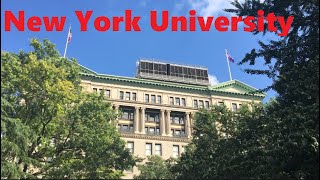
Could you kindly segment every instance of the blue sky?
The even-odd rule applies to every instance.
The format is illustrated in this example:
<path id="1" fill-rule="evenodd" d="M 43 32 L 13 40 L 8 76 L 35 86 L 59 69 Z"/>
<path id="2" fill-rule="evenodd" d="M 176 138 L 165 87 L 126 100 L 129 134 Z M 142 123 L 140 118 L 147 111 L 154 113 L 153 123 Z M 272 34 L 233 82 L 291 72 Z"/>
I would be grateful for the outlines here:
<path id="1" fill-rule="evenodd" d="M 226 0 L 172 0 L 168 1 L 152 0 L 137 0 L 133 1 L 121 0 L 110 0 L 106 1 L 92 0 L 84 0 L 80 1 L 74 0 L 3 0 L 1 3 L 1 50 L 15 52 L 21 50 L 30 51 L 29 42 L 30 38 L 48 39 L 55 44 L 60 53 L 63 54 L 69 24 L 72 24 L 72 40 L 68 47 L 67 56 L 76 58 L 80 64 L 100 73 L 124 76 L 135 76 L 135 62 L 140 58 L 149 58 L 169 61 L 170 62 L 203 66 L 208 67 L 210 75 L 214 77 L 220 82 L 224 82 L 229 80 L 228 70 L 224 48 L 227 49 L 231 56 L 238 62 L 253 48 L 258 48 L 258 39 L 268 40 L 276 37 L 269 35 L 263 37 L 259 35 L 255 36 L 250 33 L 241 31 L 235 32 L 219 32 L 213 28 L 210 32 L 173 32 L 170 30 L 163 32 L 156 32 L 152 30 L 149 22 L 150 10 L 156 10 L 160 13 L 163 10 L 169 10 L 169 15 L 182 16 L 188 16 L 189 11 L 194 8 L 197 12 L 197 15 L 232 16 L 222 11 L 223 8 L 231 7 Z M 67 18 L 65 27 L 63 32 L 48 32 L 43 29 L 39 32 L 32 32 L 28 30 L 24 32 L 19 32 L 14 28 L 9 32 L 4 32 L 4 11 L 9 10 L 17 15 L 19 10 L 24 10 L 26 18 L 33 16 L 66 16 Z M 123 24 L 118 32 L 109 31 L 105 32 L 99 32 L 94 29 L 93 20 L 98 16 L 106 16 L 108 17 L 124 15 L 124 10 L 132 10 L 133 15 L 142 17 L 139 23 L 142 30 L 141 32 L 125 32 Z M 257 88 L 264 88 L 272 83 L 267 77 L 250 75 L 243 72 L 243 69 L 249 67 L 248 65 L 240 66 L 233 62 L 231 69 L 233 78 Z M 93 10 L 93 14 L 88 25 L 89 28 L 87 32 L 81 32 L 79 23 L 75 14 L 76 10 L 84 11 L 89 10 Z M 254 68 L 266 69 L 262 59 Z M 274 96 L 275 92 L 269 91 L 265 101 Z"/>

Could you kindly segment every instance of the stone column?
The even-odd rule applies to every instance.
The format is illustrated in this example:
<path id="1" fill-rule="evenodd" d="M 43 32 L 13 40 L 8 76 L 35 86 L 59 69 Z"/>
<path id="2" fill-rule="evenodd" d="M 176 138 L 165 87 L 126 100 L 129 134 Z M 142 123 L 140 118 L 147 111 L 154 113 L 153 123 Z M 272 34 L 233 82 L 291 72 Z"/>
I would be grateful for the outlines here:
<path id="1" fill-rule="evenodd" d="M 166 132 L 167 136 L 172 136 L 171 131 L 171 126 L 170 115 L 171 111 L 170 110 L 166 110 L 167 114 L 166 123 Z"/>
<path id="2" fill-rule="evenodd" d="M 191 128 L 190 123 L 191 125 L 190 118 L 190 112 L 186 112 L 185 117 L 186 117 L 185 122 L 185 132 L 187 137 L 189 138 L 191 135 L 191 130 L 190 126 Z"/>
<path id="3" fill-rule="evenodd" d="M 135 107 L 135 111 L 134 122 L 133 121 L 134 125 L 134 131 L 135 135 L 137 133 L 139 133 L 139 107 Z"/>
<path id="4" fill-rule="evenodd" d="M 165 116 L 165 110 L 163 109 L 161 109 L 160 112 L 161 113 L 160 118 L 160 134 L 161 136 L 165 136 L 166 135 L 166 131 Z"/>
<path id="5" fill-rule="evenodd" d="M 140 122 L 141 126 L 140 127 L 140 132 L 141 134 L 145 134 L 145 108 L 143 107 L 141 107 L 141 112 L 140 116 L 141 114 Z"/>

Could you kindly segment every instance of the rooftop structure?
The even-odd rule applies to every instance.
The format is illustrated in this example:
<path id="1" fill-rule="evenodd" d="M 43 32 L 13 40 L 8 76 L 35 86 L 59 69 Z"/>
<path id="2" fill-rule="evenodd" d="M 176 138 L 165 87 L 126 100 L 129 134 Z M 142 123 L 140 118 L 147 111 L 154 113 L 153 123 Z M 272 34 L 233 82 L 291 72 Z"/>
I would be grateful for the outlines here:
<path id="1" fill-rule="evenodd" d="M 176 64 L 172 63 L 168 63 L 151 60 L 149 60 L 141 59 L 137 61 L 137 72 L 136 77 L 138 78 L 147 79 L 151 79 L 165 81 L 176 82 L 188 84 L 202 85 L 206 86 L 209 85 L 208 70 L 207 68 L 194 66 Z"/>

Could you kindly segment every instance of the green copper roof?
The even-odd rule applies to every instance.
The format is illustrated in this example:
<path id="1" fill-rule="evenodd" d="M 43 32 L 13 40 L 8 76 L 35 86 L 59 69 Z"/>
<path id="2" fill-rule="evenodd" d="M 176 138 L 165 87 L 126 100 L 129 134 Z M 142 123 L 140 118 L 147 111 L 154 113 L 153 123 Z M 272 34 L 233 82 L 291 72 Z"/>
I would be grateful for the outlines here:
<path id="1" fill-rule="evenodd" d="M 198 93 L 202 94 L 227 96 L 230 95 L 237 97 L 238 96 L 242 96 L 251 97 L 257 100 L 262 100 L 266 95 L 257 91 L 259 90 L 237 80 L 228 81 L 211 86 L 194 85 L 179 83 L 156 80 L 143 79 L 139 78 L 118 76 L 103 74 L 99 74 L 81 65 L 80 64 L 81 71 L 80 75 L 81 75 L 83 79 L 88 79 L 92 81 L 108 81 L 116 83 L 122 83 L 133 86 L 156 88 L 164 89 L 167 88 L 172 89 L 176 91 L 191 91 L 194 93 Z"/>

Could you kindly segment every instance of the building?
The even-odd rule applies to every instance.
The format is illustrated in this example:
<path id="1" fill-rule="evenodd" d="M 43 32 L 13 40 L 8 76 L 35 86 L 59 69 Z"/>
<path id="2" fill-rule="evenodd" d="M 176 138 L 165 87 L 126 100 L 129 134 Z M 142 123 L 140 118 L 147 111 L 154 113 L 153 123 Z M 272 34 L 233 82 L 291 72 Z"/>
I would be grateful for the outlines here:
<path id="1" fill-rule="evenodd" d="M 256 89 L 236 80 L 229 81 L 211 86 L 209 83 L 207 68 L 182 65 L 146 60 L 139 60 L 137 63 L 137 75 L 135 78 L 129 77 L 123 77 L 111 75 L 99 74 L 87 68 L 82 67 L 81 79 L 84 90 L 96 92 L 104 91 L 106 97 L 113 105 L 116 110 L 120 110 L 122 115 L 118 120 L 118 127 L 123 139 L 127 142 L 127 146 L 133 154 L 143 158 L 149 155 L 159 155 L 166 159 L 170 157 L 179 157 L 184 150 L 184 146 L 190 141 L 194 114 L 199 108 L 208 108 L 212 105 L 219 104 L 223 104 L 235 111 L 244 103 L 255 102 L 261 102 L 266 95 L 257 93 L 252 94 Z M 139 172 L 135 166 L 132 171 L 126 171 L 126 178 L 131 178 Z"/>

